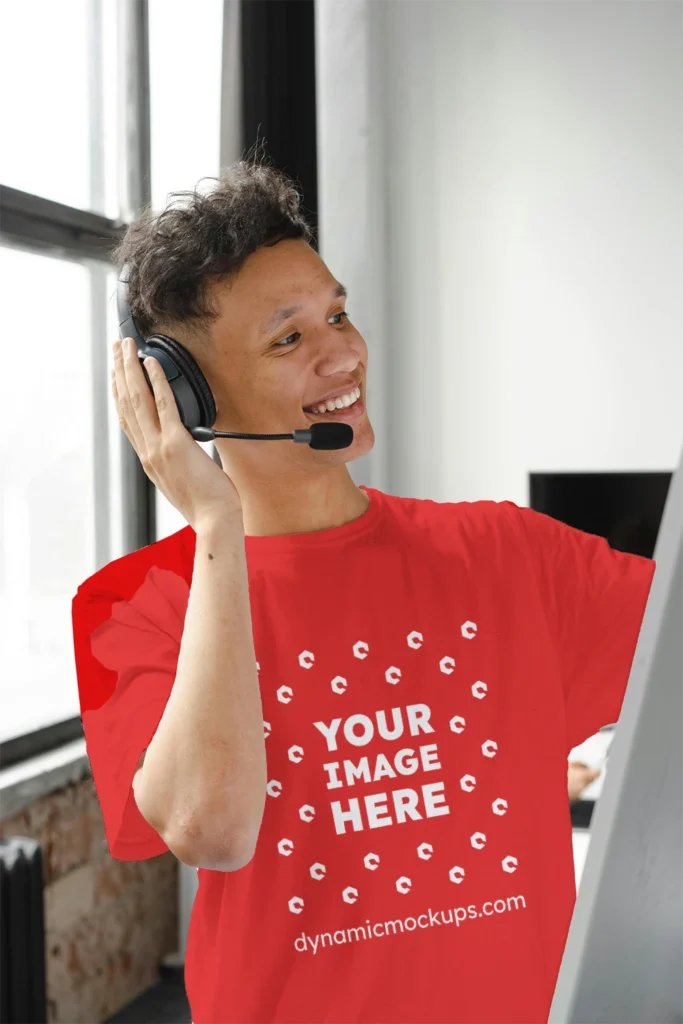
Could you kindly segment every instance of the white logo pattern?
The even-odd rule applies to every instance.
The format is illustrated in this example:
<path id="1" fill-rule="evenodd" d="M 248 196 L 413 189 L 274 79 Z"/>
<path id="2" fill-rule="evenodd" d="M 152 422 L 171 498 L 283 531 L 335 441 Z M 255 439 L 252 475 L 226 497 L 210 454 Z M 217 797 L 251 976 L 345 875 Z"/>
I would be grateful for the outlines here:
<path id="1" fill-rule="evenodd" d="M 344 693 L 346 690 L 348 685 L 347 680 L 343 677 L 338 675 L 333 678 L 330 685 L 332 690 L 336 693 Z"/>
<path id="2" fill-rule="evenodd" d="M 438 661 L 441 673 L 451 676 L 455 673 L 457 663 L 451 655 L 444 655 Z M 338 675 L 331 680 L 330 687 L 335 694 L 345 694 L 350 686 L 346 677 Z M 423 632 L 411 631 L 406 638 L 408 647 L 419 651 L 425 643 Z M 307 671 L 315 665 L 315 653 L 304 649 L 298 656 L 299 665 Z M 488 689 L 486 681 L 478 680 L 471 686 L 471 696 L 481 701 L 486 696 Z M 447 875 L 452 883 L 461 884 L 467 875 L 463 866 L 453 865 Z M 452 733 L 463 734 L 467 720 L 457 713 L 450 719 L 449 726 Z M 360 640 L 353 645 L 353 656 L 364 661 L 371 651 L 367 642 Z M 486 833 L 478 831 L 470 835 L 470 846 L 476 850 L 483 850 L 487 842 Z M 375 871 L 380 867 L 380 856 L 370 851 L 362 858 L 366 870 Z M 495 758 L 499 745 L 491 738 L 481 743 L 481 753 L 488 758 Z M 396 686 L 402 678 L 401 667 L 391 666 L 384 673 L 386 682 Z M 291 856 L 296 846 L 292 840 L 283 837 L 276 845 L 281 856 Z M 469 620 L 461 625 L 461 634 L 464 640 L 473 640 L 477 633 L 477 624 Z M 348 885 L 341 894 L 342 901 L 351 904 L 356 903 L 360 897 L 359 889 Z M 424 841 L 416 849 L 418 859 L 429 860 L 434 855 L 434 846 Z M 395 883 L 396 892 L 406 894 L 412 890 L 413 882 L 408 876 L 400 876 Z M 459 778 L 462 792 L 472 793 L 476 786 L 476 778 L 469 773 Z M 317 862 L 309 867 L 310 877 L 317 881 L 323 880 L 327 872 L 324 864 Z M 507 813 L 508 801 L 499 796 L 491 805 L 492 813 L 500 817 Z M 277 700 L 288 705 L 294 696 L 293 687 L 281 686 L 277 691 Z M 512 873 L 518 869 L 518 858 L 508 854 L 501 862 L 502 871 Z M 295 914 L 301 914 L 306 904 L 300 896 L 294 896 L 288 900 L 289 910 Z M 304 822 L 311 822 L 315 816 L 315 808 L 308 803 L 299 808 L 299 817 Z M 301 763 L 305 750 L 297 744 L 287 749 L 290 762 Z M 276 799 L 282 792 L 282 783 L 276 780 L 269 780 L 266 789 L 268 795 Z M 264 720 L 264 734 L 266 738 L 272 734 L 272 726 Z"/>

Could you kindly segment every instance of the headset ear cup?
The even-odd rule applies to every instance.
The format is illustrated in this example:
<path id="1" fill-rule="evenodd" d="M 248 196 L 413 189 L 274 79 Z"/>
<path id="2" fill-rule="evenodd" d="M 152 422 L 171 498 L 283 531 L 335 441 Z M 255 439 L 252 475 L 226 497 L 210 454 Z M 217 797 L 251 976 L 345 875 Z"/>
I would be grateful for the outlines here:
<path id="1" fill-rule="evenodd" d="M 175 396 L 183 423 L 189 429 L 196 427 L 213 427 L 217 414 L 215 402 L 210 388 L 201 370 L 192 355 L 179 343 L 167 335 L 155 334 L 146 339 L 144 354 L 153 356 L 162 355 L 160 360 Z M 177 372 L 168 373 L 167 367 L 170 362 Z"/>

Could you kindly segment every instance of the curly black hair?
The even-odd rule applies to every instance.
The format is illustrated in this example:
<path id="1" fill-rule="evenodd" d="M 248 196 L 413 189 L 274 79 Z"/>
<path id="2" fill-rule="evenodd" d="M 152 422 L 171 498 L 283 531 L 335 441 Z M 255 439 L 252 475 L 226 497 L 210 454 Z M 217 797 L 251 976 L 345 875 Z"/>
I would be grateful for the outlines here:
<path id="1" fill-rule="evenodd" d="M 241 160 L 221 170 L 218 178 L 202 178 L 216 183 L 208 192 L 192 191 L 170 193 L 170 203 L 157 215 L 148 206 L 135 222 L 131 223 L 111 254 L 118 271 L 126 263 L 130 267 L 128 293 L 130 308 L 140 330 L 145 336 L 155 333 L 171 333 L 174 327 L 183 326 L 191 339 L 205 345 L 210 324 L 219 314 L 208 302 L 207 285 L 235 275 L 251 254 L 262 245 L 271 246 L 285 239 L 300 239 L 314 244 L 314 231 L 301 210 L 302 196 L 293 180 L 269 163 L 258 148 L 254 148 Z"/>

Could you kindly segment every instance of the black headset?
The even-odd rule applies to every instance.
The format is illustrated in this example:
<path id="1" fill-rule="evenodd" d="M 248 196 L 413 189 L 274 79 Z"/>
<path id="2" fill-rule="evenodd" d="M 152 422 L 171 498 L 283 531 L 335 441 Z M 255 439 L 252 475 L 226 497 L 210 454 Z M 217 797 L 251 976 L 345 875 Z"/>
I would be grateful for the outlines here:
<path id="1" fill-rule="evenodd" d="M 117 308 L 121 339 L 131 337 L 136 344 L 138 355 L 147 384 L 153 392 L 152 384 L 142 361 L 150 355 L 159 362 L 174 395 L 181 420 L 194 439 L 201 442 L 211 441 L 218 437 L 260 440 L 288 440 L 308 444 L 312 448 L 329 450 L 349 447 L 353 440 L 353 429 L 346 423 L 313 423 L 310 429 L 300 429 L 284 434 L 252 434 L 214 431 L 213 426 L 217 413 L 215 401 L 208 383 L 196 361 L 184 346 L 167 335 L 154 334 L 146 338 L 142 335 L 131 312 L 128 296 L 129 264 L 125 264 L 119 273 L 117 285 Z"/>
<path id="2" fill-rule="evenodd" d="M 156 358 L 162 367 L 176 400 L 180 417 L 184 425 L 197 440 L 212 440 L 210 437 L 197 436 L 195 432 L 197 428 L 212 429 L 217 413 L 215 402 L 210 388 L 201 370 L 191 354 L 179 343 L 171 337 L 161 334 L 154 334 L 147 338 L 143 337 L 131 312 L 128 297 L 128 284 L 130 268 L 126 263 L 119 274 L 117 286 L 117 306 L 121 338 L 131 337 L 135 341 L 140 361 L 149 356 Z M 151 382 L 143 364 L 143 372 L 151 389 Z"/>

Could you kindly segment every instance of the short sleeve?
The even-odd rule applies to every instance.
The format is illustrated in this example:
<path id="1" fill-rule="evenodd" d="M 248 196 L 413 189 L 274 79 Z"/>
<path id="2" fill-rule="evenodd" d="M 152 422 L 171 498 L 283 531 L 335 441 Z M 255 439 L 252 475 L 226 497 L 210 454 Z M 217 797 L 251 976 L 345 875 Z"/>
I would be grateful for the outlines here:
<path id="1" fill-rule="evenodd" d="M 103 817 L 110 855 L 119 860 L 143 860 L 168 851 L 166 843 L 141 815 L 134 798 L 132 781 L 141 755 L 154 736 L 171 692 L 176 671 L 189 592 L 188 582 L 173 571 L 153 566 L 146 568 L 144 578 L 127 597 L 112 593 L 111 585 L 99 589 L 96 582 L 80 587 L 72 602 L 74 649 L 83 727 L 92 774 Z M 123 571 L 120 591 L 131 590 L 123 584 Z"/>
<path id="2" fill-rule="evenodd" d="M 578 530 L 540 512 L 503 502 L 521 530 L 539 590 L 549 629 L 556 645 L 560 663 L 566 710 L 568 752 L 607 725 L 617 723 L 628 681 L 655 569 L 655 560 L 613 549 L 604 538 Z"/>

